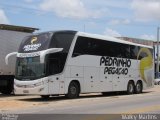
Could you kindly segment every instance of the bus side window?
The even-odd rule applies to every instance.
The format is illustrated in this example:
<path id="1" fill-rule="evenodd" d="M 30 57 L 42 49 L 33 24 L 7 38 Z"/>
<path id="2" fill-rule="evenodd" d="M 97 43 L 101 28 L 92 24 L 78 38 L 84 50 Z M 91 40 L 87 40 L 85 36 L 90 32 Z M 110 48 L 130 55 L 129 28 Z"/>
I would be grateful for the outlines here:
<path id="1" fill-rule="evenodd" d="M 63 72 L 64 67 L 67 55 L 67 53 L 59 52 L 61 53 L 56 53 L 48 54 L 45 59 L 46 59 L 47 63 L 46 64 L 46 70 L 48 74 L 48 75 L 52 75 L 57 74 Z"/>
<path id="2" fill-rule="evenodd" d="M 50 44 L 50 48 L 63 48 L 63 52 L 68 52 L 69 50 L 74 37 L 74 35 L 69 33 L 56 33 L 53 35 L 53 39 L 52 37 Z"/>
<path id="3" fill-rule="evenodd" d="M 138 46 L 130 45 L 130 58 L 133 59 L 137 59 L 138 52 L 139 48 Z"/>
<path id="4" fill-rule="evenodd" d="M 118 46 L 117 48 L 118 48 L 117 52 L 118 52 L 120 57 L 123 58 L 130 58 L 130 46 L 126 44 L 118 43 L 117 42 Z M 118 56 L 117 55 L 117 57 L 118 57 Z"/>
<path id="5" fill-rule="evenodd" d="M 48 69 L 48 74 L 51 75 L 58 74 L 59 72 L 60 65 L 59 67 L 60 64 L 58 63 L 61 62 L 57 59 L 48 59 L 47 65 Z"/>
<path id="6" fill-rule="evenodd" d="M 76 42 L 72 56 L 73 57 L 75 57 L 86 54 L 88 45 L 88 40 L 87 42 L 86 38 L 82 37 L 78 37 Z"/>

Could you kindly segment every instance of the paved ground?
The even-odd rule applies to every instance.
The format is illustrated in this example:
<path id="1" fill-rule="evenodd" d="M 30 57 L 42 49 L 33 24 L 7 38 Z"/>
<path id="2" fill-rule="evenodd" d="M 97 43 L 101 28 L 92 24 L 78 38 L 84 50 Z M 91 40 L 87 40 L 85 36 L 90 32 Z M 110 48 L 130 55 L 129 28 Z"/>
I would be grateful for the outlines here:
<path id="1" fill-rule="evenodd" d="M 159 120 L 160 118 L 160 86 L 156 86 L 153 88 L 145 91 L 141 94 L 127 95 L 123 93 L 117 94 L 113 94 L 106 96 L 102 96 L 101 93 L 97 94 L 91 94 L 81 95 L 80 98 L 76 99 L 67 99 L 63 96 L 57 97 L 51 97 L 50 99 L 46 100 L 41 99 L 39 96 L 15 96 L 13 95 L 9 96 L 5 96 L 0 94 L 0 120 L 12 120 L 10 119 L 19 120 L 39 120 L 43 119 L 48 120 L 125 120 L 140 120 L 138 119 L 148 120 L 152 119 L 153 120 Z M 125 116 L 128 114 L 132 116 Z M 145 114 L 148 113 L 150 114 Z"/>
<path id="2" fill-rule="evenodd" d="M 127 113 L 160 113 L 160 86 L 155 86 L 154 88 L 147 90 L 142 94 L 126 95 L 124 93 L 108 95 L 109 96 L 102 96 L 101 93 L 97 94 L 93 94 L 81 95 L 81 97 L 77 99 L 67 99 L 63 96 L 57 97 L 51 97 L 48 101 L 42 99 L 38 96 L 13 96 L 15 95 L 10 96 L 6 96 L 0 95 L 0 112 L 3 113 L 3 112 L 18 113 L 16 114 L 22 113 L 49 114 L 79 114 L 111 114 L 120 113 L 118 114 Z"/>

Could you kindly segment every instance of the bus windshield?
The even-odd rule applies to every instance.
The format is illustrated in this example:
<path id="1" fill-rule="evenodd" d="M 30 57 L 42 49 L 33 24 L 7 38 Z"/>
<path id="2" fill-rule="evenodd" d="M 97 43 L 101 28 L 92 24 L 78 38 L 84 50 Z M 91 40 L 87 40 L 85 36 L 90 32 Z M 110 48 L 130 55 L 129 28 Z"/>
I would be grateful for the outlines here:
<path id="1" fill-rule="evenodd" d="M 39 56 L 37 57 L 33 57 L 21 58 L 17 58 L 17 62 L 16 73 L 15 77 L 20 80 L 22 80 L 23 78 L 23 82 L 25 80 L 32 80 L 40 78 L 45 76 L 45 65 L 41 63 L 40 62 L 40 58 Z"/>

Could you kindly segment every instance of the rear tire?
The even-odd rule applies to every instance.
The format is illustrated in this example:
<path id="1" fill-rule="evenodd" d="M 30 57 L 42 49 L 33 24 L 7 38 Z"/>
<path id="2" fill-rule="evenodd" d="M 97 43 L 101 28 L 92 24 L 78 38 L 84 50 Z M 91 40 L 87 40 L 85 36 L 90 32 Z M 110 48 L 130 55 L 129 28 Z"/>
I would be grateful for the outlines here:
<path id="1" fill-rule="evenodd" d="M 127 94 L 129 94 L 129 95 L 134 93 L 135 91 L 135 87 L 133 82 L 131 81 L 129 81 L 127 88 Z"/>
<path id="2" fill-rule="evenodd" d="M 75 82 L 71 82 L 68 89 L 68 93 L 66 95 L 67 98 L 71 99 L 79 97 L 80 89 L 77 83 Z"/>
<path id="3" fill-rule="evenodd" d="M 159 80 L 158 85 L 160 85 L 160 81 Z"/>
<path id="4" fill-rule="evenodd" d="M 138 81 L 135 87 L 135 93 L 137 94 L 142 93 L 143 88 L 142 83 Z"/>

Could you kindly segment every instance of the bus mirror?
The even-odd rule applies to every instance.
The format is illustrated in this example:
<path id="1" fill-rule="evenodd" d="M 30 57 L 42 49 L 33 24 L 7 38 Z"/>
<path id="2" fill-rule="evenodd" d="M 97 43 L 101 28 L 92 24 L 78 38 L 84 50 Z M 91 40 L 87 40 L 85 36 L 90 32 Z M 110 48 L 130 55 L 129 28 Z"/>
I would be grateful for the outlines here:
<path id="1" fill-rule="evenodd" d="M 55 53 L 63 51 L 63 48 L 50 48 L 52 49 L 48 49 L 42 52 L 41 51 L 40 59 L 40 63 L 44 63 L 44 60 L 46 55 L 51 53 Z"/>
<path id="2" fill-rule="evenodd" d="M 5 62 L 7 66 L 9 63 L 10 62 L 8 62 L 10 57 L 14 55 L 17 55 L 17 52 L 13 52 L 8 54 L 7 55 L 5 58 Z"/>

